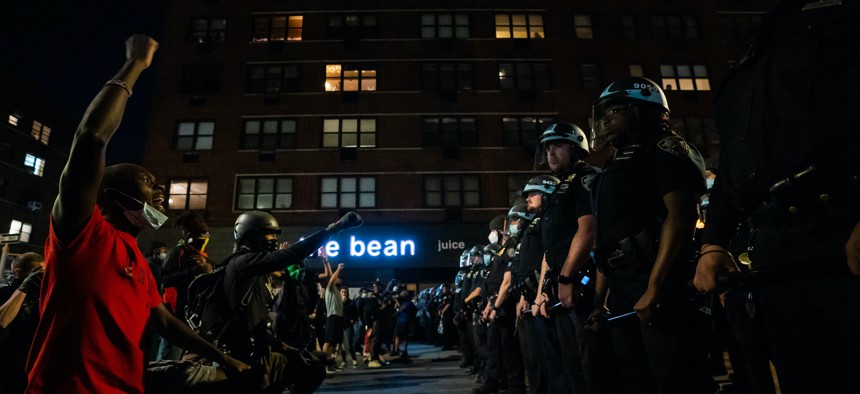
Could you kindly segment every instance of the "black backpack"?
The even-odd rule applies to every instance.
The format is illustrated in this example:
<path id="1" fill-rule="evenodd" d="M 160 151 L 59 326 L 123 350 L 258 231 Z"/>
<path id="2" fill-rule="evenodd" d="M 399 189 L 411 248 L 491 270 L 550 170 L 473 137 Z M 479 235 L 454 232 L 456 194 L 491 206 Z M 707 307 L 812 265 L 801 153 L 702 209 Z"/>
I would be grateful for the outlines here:
<path id="1" fill-rule="evenodd" d="M 237 254 L 231 254 L 211 272 L 198 275 L 190 283 L 187 290 L 187 302 L 184 313 L 186 321 L 191 329 L 203 338 L 216 346 L 221 346 L 222 338 L 234 322 L 234 318 L 237 314 L 231 310 L 224 288 L 224 275 L 228 263 Z M 250 293 L 250 286 L 246 292 Z"/>

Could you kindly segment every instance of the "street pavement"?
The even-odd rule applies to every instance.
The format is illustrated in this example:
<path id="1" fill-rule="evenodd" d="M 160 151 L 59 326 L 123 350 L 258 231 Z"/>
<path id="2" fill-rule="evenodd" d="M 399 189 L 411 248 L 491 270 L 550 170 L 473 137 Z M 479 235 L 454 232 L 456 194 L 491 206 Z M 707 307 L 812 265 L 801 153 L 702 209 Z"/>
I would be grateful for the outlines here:
<path id="1" fill-rule="evenodd" d="M 410 362 L 403 362 L 397 359 L 390 359 L 390 364 L 378 369 L 368 369 L 359 362 L 359 368 L 348 367 L 343 370 L 329 375 L 316 392 L 318 393 L 393 394 L 424 393 L 470 393 L 471 389 L 480 386 L 458 366 L 460 358 L 456 351 L 440 351 L 438 347 L 434 347 L 422 344 L 410 344 L 409 348 Z"/>

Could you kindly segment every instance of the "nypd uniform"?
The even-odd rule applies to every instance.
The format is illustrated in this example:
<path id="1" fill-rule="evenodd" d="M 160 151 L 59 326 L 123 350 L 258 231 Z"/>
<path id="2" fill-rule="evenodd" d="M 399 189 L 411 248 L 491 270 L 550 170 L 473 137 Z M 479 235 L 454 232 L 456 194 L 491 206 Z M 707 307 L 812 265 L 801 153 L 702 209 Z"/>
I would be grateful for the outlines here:
<path id="1" fill-rule="evenodd" d="M 720 88 L 715 119 L 720 130 L 721 159 L 707 217 L 704 243 L 728 247 L 739 221 L 752 228 L 748 254 L 752 269 L 797 270 L 798 276 L 754 285 L 759 307 L 755 313 L 763 319 L 771 355 L 782 393 L 828 392 L 833 393 L 857 392 L 860 383 L 860 334 L 860 280 L 845 269 L 845 244 L 860 219 L 860 135 L 857 131 L 857 94 L 860 89 L 856 66 L 860 50 L 854 39 L 859 34 L 860 1 L 790 1 L 782 1 L 768 17 L 744 57 L 738 61 Z"/>
<path id="2" fill-rule="evenodd" d="M 594 206 L 597 222 L 597 248 L 595 252 L 600 269 L 609 278 L 609 308 L 615 316 L 630 312 L 648 287 L 651 269 L 656 257 L 662 224 L 667 212 L 662 196 L 674 191 L 688 191 L 700 196 L 705 193 L 704 169 L 700 154 L 679 136 L 669 133 L 660 133 L 655 135 L 638 137 L 619 149 L 594 182 Z M 615 351 L 615 360 L 625 392 L 649 392 L 653 391 L 698 393 L 713 392 L 713 385 L 706 362 L 706 341 L 701 338 L 702 332 L 696 310 L 686 302 L 685 284 L 693 271 L 688 259 L 675 263 L 663 286 L 656 322 L 652 326 L 641 322 L 635 315 L 610 324 Z"/>

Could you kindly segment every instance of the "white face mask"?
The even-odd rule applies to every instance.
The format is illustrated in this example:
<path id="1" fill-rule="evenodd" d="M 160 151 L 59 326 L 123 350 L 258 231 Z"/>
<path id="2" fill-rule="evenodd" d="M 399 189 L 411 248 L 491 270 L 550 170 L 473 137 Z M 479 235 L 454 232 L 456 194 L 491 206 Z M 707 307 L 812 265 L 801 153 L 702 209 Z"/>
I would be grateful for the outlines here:
<path id="1" fill-rule="evenodd" d="M 489 266 L 492 260 L 492 256 L 488 254 L 485 254 L 481 257 L 483 257 L 483 262 L 485 266 Z"/>
<path id="2" fill-rule="evenodd" d="M 167 260 L 168 254 L 166 253 L 160 253 L 158 256 L 161 261 L 165 262 Z"/>
<path id="3" fill-rule="evenodd" d="M 118 202 L 117 203 L 124 211 L 124 215 L 131 224 L 142 230 L 153 229 L 158 229 L 168 220 L 167 216 L 145 202 L 143 202 L 123 192 L 113 188 L 109 188 L 109 189 L 122 195 L 142 205 L 142 209 L 138 210 L 128 210 L 123 205 Z"/>
<path id="4" fill-rule="evenodd" d="M 516 224 L 511 224 L 509 227 L 510 234 L 515 237 L 516 236 L 519 234 L 520 230 L 518 225 Z"/>
<path id="5" fill-rule="evenodd" d="M 498 241 L 499 240 L 497 231 L 493 231 L 489 234 L 488 238 L 489 242 L 493 244 L 497 243 Z"/>
<path id="6" fill-rule="evenodd" d="M 126 210 L 124 213 L 129 222 L 142 230 L 145 230 L 150 228 L 158 230 L 168 219 L 166 215 L 162 213 L 155 208 L 144 202 L 143 205 L 143 209 L 134 211 Z"/>

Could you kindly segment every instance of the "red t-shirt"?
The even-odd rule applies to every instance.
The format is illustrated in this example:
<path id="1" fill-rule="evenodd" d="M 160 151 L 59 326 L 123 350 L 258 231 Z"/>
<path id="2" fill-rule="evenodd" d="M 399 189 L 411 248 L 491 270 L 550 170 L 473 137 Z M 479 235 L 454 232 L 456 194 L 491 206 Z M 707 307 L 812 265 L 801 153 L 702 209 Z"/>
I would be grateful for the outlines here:
<path id="1" fill-rule="evenodd" d="M 72 241 L 62 243 L 55 235 L 52 222 L 45 248 L 44 278 L 41 290 L 41 317 L 27 363 L 29 378 L 28 393 L 143 393 L 144 369 L 144 355 L 141 345 L 151 310 L 162 303 L 153 276 L 132 235 L 118 230 L 104 220 L 97 206 L 85 227 Z"/>

